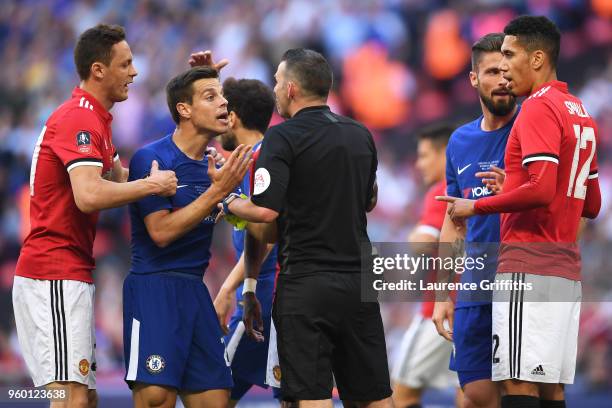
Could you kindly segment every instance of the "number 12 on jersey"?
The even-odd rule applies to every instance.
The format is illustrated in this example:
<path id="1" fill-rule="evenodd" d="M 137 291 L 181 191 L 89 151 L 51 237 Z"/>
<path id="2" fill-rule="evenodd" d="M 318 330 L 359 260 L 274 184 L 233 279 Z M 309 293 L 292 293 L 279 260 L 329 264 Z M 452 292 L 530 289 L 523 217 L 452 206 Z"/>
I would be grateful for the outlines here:
<path id="1" fill-rule="evenodd" d="M 574 124 L 573 126 L 575 135 L 577 140 L 573 157 L 569 182 L 567 193 L 567 197 L 572 197 L 585 200 L 587 188 L 585 184 L 586 181 L 589 177 L 590 165 L 593 159 L 596 149 L 595 133 L 593 127 L 585 127 L 581 129 L 580 125 Z M 587 159 L 583 164 L 577 176 L 576 175 L 579 163 L 581 149 L 586 149 L 589 141 L 591 142 L 591 151 Z"/>

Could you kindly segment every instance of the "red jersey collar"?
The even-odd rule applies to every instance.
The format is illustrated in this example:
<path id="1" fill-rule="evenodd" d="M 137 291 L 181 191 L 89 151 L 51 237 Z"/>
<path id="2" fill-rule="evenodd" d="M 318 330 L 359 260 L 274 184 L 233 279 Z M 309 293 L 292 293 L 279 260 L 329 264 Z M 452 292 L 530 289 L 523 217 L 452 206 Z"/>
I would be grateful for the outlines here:
<path id="1" fill-rule="evenodd" d="M 74 89 L 72 93 L 72 98 L 86 97 L 88 102 L 93 105 L 95 111 L 101 118 L 107 122 L 111 122 L 113 118 L 112 114 L 108 111 L 105 108 L 94 96 L 81 88 L 77 86 Z"/>
<path id="2" fill-rule="evenodd" d="M 556 80 L 546 82 L 533 91 L 531 95 L 533 95 L 544 88 L 545 87 L 550 86 L 558 90 L 563 93 L 569 93 L 569 91 L 567 83 L 565 82 L 560 81 Z"/>

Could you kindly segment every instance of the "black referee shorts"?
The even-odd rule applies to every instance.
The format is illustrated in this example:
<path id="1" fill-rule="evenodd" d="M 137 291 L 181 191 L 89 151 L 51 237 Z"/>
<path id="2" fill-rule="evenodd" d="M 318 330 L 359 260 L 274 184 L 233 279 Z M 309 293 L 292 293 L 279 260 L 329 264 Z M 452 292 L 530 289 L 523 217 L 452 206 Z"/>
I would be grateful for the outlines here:
<path id="1" fill-rule="evenodd" d="M 362 303 L 360 293 L 360 273 L 349 273 L 318 272 L 310 275 L 279 275 L 273 313 L 273 317 L 277 332 L 277 345 L 282 376 L 281 383 L 283 398 L 287 400 L 319 400 L 331 398 L 334 376 L 341 399 L 352 401 L 375 401 L 389 397 L 391 392 L 384 331 L 378 303 Z"/>

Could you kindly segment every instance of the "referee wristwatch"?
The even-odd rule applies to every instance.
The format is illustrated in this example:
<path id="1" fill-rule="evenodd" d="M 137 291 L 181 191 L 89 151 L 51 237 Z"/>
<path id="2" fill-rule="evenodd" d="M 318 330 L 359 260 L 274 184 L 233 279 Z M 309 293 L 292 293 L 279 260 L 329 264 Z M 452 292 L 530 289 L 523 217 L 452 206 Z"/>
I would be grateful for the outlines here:
<path id="1" fill-rule="evenodd" d="M 232 214 L 230 210 L 229 209 L 229 204 L 236 199 L 241 197 L 240 194 L 234 193 L 230 193 L 222 202 L 223 212 L 228 215 Z"/>

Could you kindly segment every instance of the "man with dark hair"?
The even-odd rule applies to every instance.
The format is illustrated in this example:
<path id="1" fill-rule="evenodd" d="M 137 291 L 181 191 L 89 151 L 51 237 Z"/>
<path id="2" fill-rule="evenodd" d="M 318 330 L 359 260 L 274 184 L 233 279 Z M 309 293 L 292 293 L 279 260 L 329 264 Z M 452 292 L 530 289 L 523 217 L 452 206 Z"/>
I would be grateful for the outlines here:
<path id="1" fill-rule="evenodd" d="M 250 200 L 234 200 L 226 206 L 226 210 L 244 219 L 257 222 L 278 222 L 280 271 L 274 303 L 273 318 L 278 334 L 278 349 L 282 378 L 281 383 L 283 398 L 299 402 L 301 407 L 332 407 L 331 396 L 334 377 L 341 397 L 348 406 L 392 407 L 384 332 L 378 303 L 361 302 L 361 271 L 362 247 L 369 247 L 366 225 L 366 212 L 372 210 L 376 201 L 376 150 L 371 134 L 362 124 L 331 112 L 326 102 L 332 83 L 331 68 L 323 56 L 312 50 L 297 49 L 287 51 L 282 58 L 275 75 L 275 92 L 278 111 L 289 120 L 267 130 L 256 168 L 253 195 Z M 252 254 L 256 260 L 260 252 L 249 233 L 245 243 L 246 276 L 243 293 L 246 333 L 261 340 L 261 312 L 255 293 L 258 268 L 251 268 Z"/>
<path id="2" fill-rule="evenodd" d="M 30 215 L 31 229 L 23 245 L 16 269 L 13 290 L 13 302 L 17 331 L 22 352 L 35 386 L 61 387 L 67 389 L 68 401 L 52 401 L 51 407 L 83 407 L 96 405 L 95 357 L 94 292 L 92 273 L 94 261 L 92 252 L 99 210 L 118 207 L 153 194 L 162 197 L 174 195 L 176 188 L 176 177 L 173 171 L 160 171 L 156 162 L 148 162 L 152 168 L 149 178 L 126 183 L 128 172 L 122 166 L 112 140 L 110 110 L 115 103 L 127 99 L 129 85 L 137 74 L 132 62 L 132 55 L 122 27 L 99 25 L 85 31 L 79 38 L 75 50 L 75 64 L 82 82 L 73 90 L 72 97 L 52 113 L 38 139 L 33 153 L 30 178 Z"/>
<path id="3" fill-rule="evenodd" d="M 225 339 L 234 382 L 231 394 L 230 406 L 234 406 L 249 390 L 254 385 L 267 388 L 266 373 L 273 294 L 277 265 L 276 247 L 270 243 L 266 251 L 266 256 L 257 279 L 258 293 L 262 306 L 262 317 L 264 325 L 264 342 L 257 342 L 244 335 L 242 296 L 244 275 L 244 258 L 243 253 L 246 230 L 233 228 L 233 244 L 236 251 L 237 262 L 221 287 L 215 299 L 214 304 L 222 329 L 227 333 Z M 228 102 L 229 122 L 228 131 L 221 135 L 221 143 L 224 150 L 233 151 L 240 144 L 253 145 L 253 158 L 256 159 L 263 140 L 263 133 L 267 130 L 274 108 L 274 93 L 265 84 L 258 80 L 229 78 L 223 82 L 223 93 Z M 251 170 L 245 176 L 240 187 L 244 194 L 249 195 L 251 190 Z M 228 313 L 235 304 L 235 310 L 227 327 Z M 274 388 L 274 397 L 280 397 L 278 388 Z"/>
<path id="4" fill-rule="evenodd" d="M 478 40 L 472 47 L 472 70 L 469 75 L 470 83 L 478 92 L 482 113 L 477 119 L 460 127 L 453 132 L 446 151 L 446 186 L 448 196 L 481 199 L 494 193 L 494 189 L 488 188 L 489 179 L 481 177 L 502 169 L 507 140 L 518 110 L 515 98 L 507 90 L 499 66 L 502 57 L 501 50 L 504 35 L 500 33 L 490 33 Z M 493 353 L 491 318 L 492 309 L 491 302 L 486 296 L 478 296 L 474 299 L 468 293 L 460 292 L 455 300 L 441 290 L 437 297 L 432 319 L 439 334 L 453 343 L 454 351 L 451 356 L 450 368 L 457 372 L 460 385 L 464 392 L 463 408 L 497 408 L 499 404 L 499 389 L 491 380 L 491 357 Z M 465 255 L 471 258 L 486 257 L 485 270 L 479 271 L 475 268 L 467 269 L 461 276 L 461 283 L 476 283 L 493 278 L 496 265 L 496 244 L 499 240 L 499 217 L 495 215 L 474 217 L 465 224 L 458 222 L 456 226 L 446 214 L 440 236 L 440 251 L 449 251 L 451 246 L 459 249 L 455 256 L 462 257 L 465 240 Z M 439 271 L 438 280 L 444 280 L 443 272 Z M 448 329 L 443 325 L 448 322 Z"/>
<path id="5" fill-rule="evenodd" d="M 229 399 L 229 390 L 232 386 L 231 371 L 226 360 L 222 334 L 209 293 L 202 279 L 210 259 L 210 248 L 215 220 L 213 212 L 220 201 L 237 187 L 250 165 L 250 146 L 238 145 L 221 169 L 217 170 L 211 157 L 206 155 L 206 148 L 211 138 L 227 131 L 229 125 L 227 106 L 216 69 L 197 66 L 171 79 L 166 88 L 168 106 L 177 126 L 174 132 L 136 152 L 130 163 L 130 180 L 147 178 L 152 160 L 159 162 L 160 167 L 174 170 L 179 181 L 176 195 L 169 197 L 151 196 L 129 205 L 132 230 L 132 266 L 124 285 L 123 299 L 124 315 L 124 343 L 126 370 L 126 380 L 132 389 L 138 407 L 173 407 L 179 394 L 186 407 L 225 407 Z"/>
<path id="6" fill-rule="evenodd" d="M 423 392 L 428 388 L 439 388 L 458 387 L 457 375 L 448 369 L 448 364 L 452 350 L 452 344 L 439 336 L 431 319 L 434 307 L 434 298 L 425 293 L 420 312 L 413 319 L 402 340 L 392 375 L 393 385 L 393 399 L 396 407 L 420 407 Z M 437 256 L 437 245 L 446 211 L 446 204 L 436 200 L 435 196 L 445 195 L 446 146 L 454 128 L 444 123 L 437 123 L 418 130 L 418 138 L 416 167 L 420 173 L 424 184 L 428 189 L 424 197 L 421 217 L 408 236 L 411 250 L 415 253 L 430 256 Z M 436 276 L 427 276 L 429 280 L 434 280 Z M 457 399 L 462 396 L 459 389 Z M 459 399 L 456 406 L 461 406 Z"/>
<path id="7" fill-rule="evenodd" d="M 554 23 L 544 17 L 521 16 L 506 25 L 500 65 L 508 89 L 516 96 L 528 96 L 512 129 L 505 156 L 506 176 L 502 194 L 476 201 L 446 197 L 450 204 L 449 212 L 452 219 L 501 213 L 501 244 L 496 282 L 512 282 L 512 291 L 495 290 L 493 294 L 493 339 L 496 351 L 493 356 L 493 380 L 500 381 L 505 394 L 502 398 L 502 408 L 565 408 L 563 384 L 571 384 L 574 379 L 581 298 L 580 255 L 576 241 L 581 217 L 595 218 L 600 210 L 601 200 L 597 169 L 597 126 L 580 100 L 568 92 L 567 84 L 557 80 L 556 69 L 560 37 Z"/>

